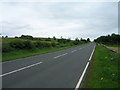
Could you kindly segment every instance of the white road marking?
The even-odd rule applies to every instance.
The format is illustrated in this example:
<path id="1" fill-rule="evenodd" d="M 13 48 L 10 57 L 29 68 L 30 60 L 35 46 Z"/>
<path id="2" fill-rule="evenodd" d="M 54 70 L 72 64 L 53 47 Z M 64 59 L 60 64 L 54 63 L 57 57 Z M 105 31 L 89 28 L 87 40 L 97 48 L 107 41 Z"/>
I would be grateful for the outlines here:
<path id="1" fill-rule="evenodd" d="M 82 48 L 79 48 L 80 51 Z"/>
<path id="2" fill-rule="evenodd" d="M 19 69 L 13 71 L 0 75 L 0 77 L 2 77 L 13 73 L 18 72 L 25 69 L 38 65 L 42 63 L 43 62 L 40 62 L 33 64 Z"/>
<path id="3" fill-rule="evenodd" d="M 78 50 L 74 50 L 70 52 L 72 52 L 72 53 L 77 51 Z"/>
<path id="4" fill-rule="evenodd" d="M 60 57 L 63 56 L 67 55 L 69 53 L 64 53 L 66 54 L 59 55 L 53 58 L 55 58 L 55 59 Z"/>
<path id="5" fill-rule="evenodd" d="M 93 50 L 89 59 L 89 61 L 88 61 L 86 66 L 78 82 L 75 88 L 75 90 L 78 90 L 82 81 L 86 71 L 89 65 L 89 62 L 91 59 L 95 49 L 95 45 L 93 49 Z"/>
<path id="6" fill-rule="evenodd" d="M 92 52 L 92 53 L 89 59 L 89 61 L 90 61 L 93 55 L 95 49 L 95 45 Z"/>
<path id="7" fill-rule="evenodd" d="M 81 83 L 84 76 L 89 64 L 89 62 L 88 62 L 80 78 L 75 88 L 75 90 L 79 90 L 78 89 Z"/>

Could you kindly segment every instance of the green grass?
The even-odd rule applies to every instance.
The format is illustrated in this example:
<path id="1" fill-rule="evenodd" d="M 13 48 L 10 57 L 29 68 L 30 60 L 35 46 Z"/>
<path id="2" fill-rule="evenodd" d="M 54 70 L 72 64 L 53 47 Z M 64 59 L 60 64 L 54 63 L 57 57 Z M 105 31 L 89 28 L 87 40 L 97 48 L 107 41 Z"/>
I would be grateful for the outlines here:
<path id="1" fill-rule="evenodd" d="M 17 50 L 6 53 L 2 53 L 2 59 L 3 63 L 4 61 L 13 60 L 21 58 L 24 58 L 30 56 L 38 55 L 46 53 L 53 52 L 66 49 L 74 47 L 77 47 L 75 46 L 68 46 L 64 47 L 59 47 L 49 48 L 45 48 L 33 50 Z M 78 46 L 78 45 L 77 44 L 77 46 Z"/>
<path id="2" fill-rule="evenodd" d="M 105 48 L 99 45 L 97 45 L 92 59 L 89 67 L 87 71 L 86 78 L 84 82 L 83 88 L 118 88 L 118 60 L 120 60 L 120 56 L 116 53 L 112 52 Z"/>

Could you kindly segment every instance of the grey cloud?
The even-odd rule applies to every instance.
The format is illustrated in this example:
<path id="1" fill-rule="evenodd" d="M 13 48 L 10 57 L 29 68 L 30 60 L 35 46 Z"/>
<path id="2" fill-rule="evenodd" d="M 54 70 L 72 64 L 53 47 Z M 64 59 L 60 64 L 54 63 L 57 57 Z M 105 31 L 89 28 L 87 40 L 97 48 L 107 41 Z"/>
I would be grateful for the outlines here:
<path id="1" fill-rule="evenodd" d="M 5 4 L 7 8 L 9 7 L 12 11 L 13 7 L 14 7 L 14 9 L 8 17 L 6 14 L 6 12 L 2 14 L 5 14 L 3 20 L 7 21 L 3 29 L 4 34 L 10 35 L 12 36 L 24 33 L 27 34 L 31 34 L 34 36 L 43 36 L 47 37 L 50 36 L 50 37 L 54 36 L 61 37 L 59 36 L 75 38 L 76 37 L 82 37 L 86 38 L 89 37 L 93 39 L 100 35 L 107 34 L 114 32 L 117 33 L 118 23 L 118 16 L 117 7 L 118 9 L 117 3 L 113 2 L 108 2 L 100 3 L 102 2 L 97 3 L 93 2 L 92 3 L 84 2 L 85 3 L 79 2 L 73 3 L 68 2 L 54 3 L 27 3 L 21 2 L 23 3 L 16 3 Z M 11 16 L 13 15 L 11 14 L 16 15 L 15 18 Z M 8 9 L 3 8 L 3 10 L 9 10 L 10 9 Z M 12 20 L 12 19 L 16 19 L 17 20 Z M 19 9 L 19 13 L 18 11 Z"/>

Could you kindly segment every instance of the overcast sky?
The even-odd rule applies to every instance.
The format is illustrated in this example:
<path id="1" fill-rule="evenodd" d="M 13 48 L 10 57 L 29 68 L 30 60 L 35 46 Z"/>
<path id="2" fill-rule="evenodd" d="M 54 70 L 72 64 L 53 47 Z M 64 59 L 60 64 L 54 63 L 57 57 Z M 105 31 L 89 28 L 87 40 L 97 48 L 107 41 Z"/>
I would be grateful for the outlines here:
<path id="1" fill-rule="evenodd" d="M 80 38 L 89 38 L 93 40 L 93 39 L 98 37 L 102 35 L 105 35 L 113 33 L 118 33 L 118 3 L 116 2 L 1 2 L 0 5 L 0 24 L 2 27 L 2 35 L 13 36 L 19 36 L 23 34 L 26 35 L 31 35 L 37 37 L 51 37 L 55 36 L 59 38 L 62 36 L 64 38 L 71 38 L 73 39 L 77 37 Z"/>

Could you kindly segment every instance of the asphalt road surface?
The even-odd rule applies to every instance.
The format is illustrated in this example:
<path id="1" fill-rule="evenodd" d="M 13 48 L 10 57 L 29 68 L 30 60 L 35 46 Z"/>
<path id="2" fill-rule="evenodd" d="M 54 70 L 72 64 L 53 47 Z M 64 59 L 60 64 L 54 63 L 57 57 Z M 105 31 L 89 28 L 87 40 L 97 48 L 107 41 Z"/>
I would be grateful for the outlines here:
<path id="1" fill-rule="evenodd" d="M 68 49 L 50 53 L 45 54 L 41 55 L 33 56 L 25 58 L 15 60 L 2 63 L 2 75 L 0 75 L 0 76 L 2 79 L 2 87 L 5 88 L 75 88 L 80 85 L 82 78 L 80 78 L 84 76 L 83 73 L 87 64 L 91 58 L 92 55 L 95 47 L 95 43 L 91 43 L 84 45 Z"/>

